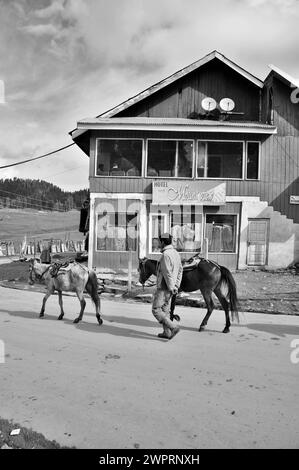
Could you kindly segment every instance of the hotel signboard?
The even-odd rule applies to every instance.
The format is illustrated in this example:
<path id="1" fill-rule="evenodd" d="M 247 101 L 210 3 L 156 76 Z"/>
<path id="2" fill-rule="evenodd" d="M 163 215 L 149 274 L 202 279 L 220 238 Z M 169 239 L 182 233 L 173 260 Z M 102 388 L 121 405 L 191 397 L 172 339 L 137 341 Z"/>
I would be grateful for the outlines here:
<path id="1" fill-rule="evenodd" d="M 295 195 L 290 195 L 290 204 L 299 204 L 299 196 Z"/>
<path id="2" fill-rule="evenodd" d="M 226 183 L 222 182 L 209 181 L 205 180 L 187 181 L 173 180 L 167 179 L 169 180 L 157 180 L 153 182 L 153 197 L 152 204 L 183 205 L 203 205 L 207 206 L 224 205 L 226 201 Z"/>

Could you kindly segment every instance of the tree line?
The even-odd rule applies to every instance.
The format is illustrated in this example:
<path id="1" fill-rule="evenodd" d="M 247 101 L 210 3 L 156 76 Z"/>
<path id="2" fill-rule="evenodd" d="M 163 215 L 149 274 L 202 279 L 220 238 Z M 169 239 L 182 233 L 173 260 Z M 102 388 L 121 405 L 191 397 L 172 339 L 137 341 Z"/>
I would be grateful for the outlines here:
<path id="1" fill-rule="evenodd" d="M 12 179 L 0 179 L 0 207 L 11 208 L 17 208 L 21 209 L 26 208 L 30 208 L 39 210 L 60 211 L 67 211 L 75 209 L 79 210 L 81 207 L 83 202 L 89 195 L 89 189 L 84 189 L 72 192 L 64 191 L 57 186 L 42 180 L 25 179 L 17 178 Z"/>

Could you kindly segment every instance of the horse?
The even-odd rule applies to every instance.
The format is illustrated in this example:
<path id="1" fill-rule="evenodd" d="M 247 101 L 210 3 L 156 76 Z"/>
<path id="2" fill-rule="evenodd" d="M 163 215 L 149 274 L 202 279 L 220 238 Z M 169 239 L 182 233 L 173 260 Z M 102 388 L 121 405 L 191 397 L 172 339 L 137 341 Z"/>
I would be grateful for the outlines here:
<path id="1" fill-rule="evenodd" d="M 239 323 L 238 308 L 238 301 L 235 281 L 231 273 L 227 268 L 207 259 L 198 257 L 194 257 L 187 261 L 187 263 L 193 261 L 192 265 L 188 265 L 183 266 L 183 272 L 181 285 L 178 292 L 192 292 L 200 289 L 206 304 L 207 312 L 199 328 L 199 331 L 204 331 L 214 307 L 212 296 L 213 291 L 217 297 L 225 313 L 225 317 L 226 321 L 223 333 L 229 333 L 231 324 L 230 321 L 229 311 L 231 311 L 232 321 L 237 320 Z M 144 258 L 139 260 L 139 281 L 143 286 L 146 281 L 152 274 L 156 275 L 157 269 L 158 261 L 152 259 Z M 170 320 L 176 319 L 180 322 L 180 317 L 174 314 L 175 305 L 177 294 L 174 294 L 171 299 L 170 312 Z M 223 292 L 224 288 L 228 289 L 226 295 Z"/>
<path id="2" fill-rule="evenodd" d="M 34 258 L 29 260 L 29 284 L 34 284 L 36 280 L 40 282 L 44 281 L 47 288 L 47 292 L 43 299 L 41 310 L 39 316 L 40 318 L 44 317 L 46 303 L 48 299 L 56 290 L 58 291 L 59 303 L 61 312 L 57 320 L 63 320 L 64 314 L 62 296 L 62 291 L 69 291 L 76 292 L 78 298 L 80 302 L 81 308 L 79 316 L 74 321 L 75 324 L 82 320 L 86 302 L 83 295 L 84 289 L 88 292 L 95 306 L 97 320 L 100 326 L 103 322 L 100 315 L 100 300 L 98 292 L 98 284 L 95 272 L 76 262 L 69 263 L 67 267 L 58 263 L 47 264 L 43 263 L 38 259 Z"/>

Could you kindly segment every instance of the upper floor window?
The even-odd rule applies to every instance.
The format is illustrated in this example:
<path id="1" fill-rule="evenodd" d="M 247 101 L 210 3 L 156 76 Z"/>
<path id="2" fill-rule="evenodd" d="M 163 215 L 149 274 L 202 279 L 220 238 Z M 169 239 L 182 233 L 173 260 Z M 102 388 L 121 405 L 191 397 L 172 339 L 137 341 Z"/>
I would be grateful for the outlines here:
<path id="1" fill-rule="evenodd" d="M 143 143 L 142 139 L 97 139 L 97 159 L 96 176 L 141 176 L 142 166 L 142 153 Z"/>
<path id="2" fill-rule="evenodd" d="M 243 142 L 235 141 L 236 142 L 224 141 L 198 141 L 198 148 L 197 171 L 197 177 L 220 178 L 236 178 L 241 179 L 243 174 Z"/>
<path id="3" fill-rule="evenodd" d="M 149 177 L 179 177 L 188 178 L 192 177 L 193 159 L 193 141 L 158 140 L 148 140 L 147 153 L 147 171 L 146 175 Z"/>
<path id="4" fill-rule="evenodd" d="M 260 146 L 259 142 L 247 142 L 246 163 L 246 178 L 249 179 L 258 179 L 259 169 L 259 150 Z"/>

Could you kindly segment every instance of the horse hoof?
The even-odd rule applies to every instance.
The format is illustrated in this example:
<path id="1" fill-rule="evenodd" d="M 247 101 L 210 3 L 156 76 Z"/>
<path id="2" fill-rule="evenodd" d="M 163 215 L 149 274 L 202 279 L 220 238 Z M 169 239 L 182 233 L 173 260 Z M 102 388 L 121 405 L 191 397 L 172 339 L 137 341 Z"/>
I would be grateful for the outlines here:
<path id="1" fill-rule="evenodd" d="M 205 330 L 205 327 L 204 326 L 200 326 L 198 331 L 200 332 Z"/>
<path id="2" fill-rule="evenodd" d="M 72 322 L 75 324 L 79 323 L 80 319 L 78 318 L 77 318 Z"/>
<path id="3" fill-rule="evenodd" d="M 99 325 L 102 325 L 103 324 L 103 320 L 101 318 L 97 318 Z"/>
<path id="4" fill-rule="evenodd" d="M 63 315 L 60 315 L 58 318 L 58 320 L 62 320 L 63 319 Z"/>
<path id="5" fill-rule="evenodd" d="M 223 331 L 223 333 L 229 333 L 230 332 L 229 328 L 225 328 Z"/>
<path id="6" fill-rule="evenodd" d="M 176 321 L 180 322 L 181 318 L 180 320 L 180 316 L 175 314 L 173 317 Z"/>
<path id="7" fill-rule="evenodd" d="M 40 318 L 44 318 L 44 314 L 40 314 L 39 317 Z"/>

